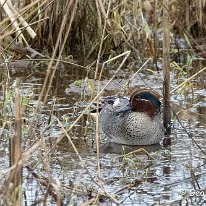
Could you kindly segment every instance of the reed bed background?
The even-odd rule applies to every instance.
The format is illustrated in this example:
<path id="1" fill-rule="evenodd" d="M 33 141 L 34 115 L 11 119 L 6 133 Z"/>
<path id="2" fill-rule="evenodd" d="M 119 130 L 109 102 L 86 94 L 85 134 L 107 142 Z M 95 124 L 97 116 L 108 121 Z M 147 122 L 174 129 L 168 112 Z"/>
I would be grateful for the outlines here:
<path id="1" fill-rule="evenodd" d="M 1 187 L 0 194 L 2 205 L 21 205 L 22 197 L 22 168 L 27 168 L 39 182 L 47 188 L 44 203 L 49 195 L 54 199 L 57 205 L 63 205 L 63 198 L 60 193 L 69 188 L 60 188 L 53 178 L 49 167 L 47 167 L 45 159 L 52 149 L 45 148 L 45 153 L 40 155 L 45 168 L 48 178 L 42 179 L 34 170 L 35 168 L 28 164 L 32 154 L 43 149 L 42 144 L 49 139 L 44 138 L 44 130 L 38 132 L 37 121 L 47 100 L 50 88 L 56 72 L 62 63 L 78 66 L 84 70 L 94 66 L 92 73 L 95 80 L 101 80 L 103 69 L 106 64 L 112 64 L 118 66 L 117 73 L 123 66 L 132 70 L 138 64 L 142 64 L 151 58 L 154 71 L 160 71 L 159 62 L 163 64 L 163 54 L 165 50 L 170 51 L 170 59 L 180 63 L 185 62 L 180 52 L 188 54 L 188 56 L 199 55 L 205 58 L 205 49 L 201 39 L 205 38 L 206 28 L 206 5 L 204 0 L 191 1 L 187 0 L 166 1 L 132 0 L 86 0 L 82 1 L 76 0 L 38 0 L 34 1 L 28 0 L 1 0 L 0 20 L 0 52 L 1 68 L 5 68 L 1 72 L 1 92 L 4 99 L 0 104 L 2 111 L 0 115 L 2 130 L 7 126 L 11 130 L 10 139 L 10 166 Z M 10 83 L 9 67 L 12 62 L 23 59 L 30 62 L 38 62 L 43 61 L 47 62 L 45 69 L 46 73 L 44 83 L 38 98 L 38 105 L 34 108 L 32 121 L 28 123 L 28 132 L 26 136 L 32 141 L 24 147 L 20 145 L 22 136 L 20 131 L 23 123 L 22 116 L 25 111 L 20 111 L 19 80 L 15 86 L 15 90 L 10 90 Z M 91 101 L 91 102 L 69 127 L 65 129 L 58 119 L 58 123 L 62 129 L 62 135 L 53 142 L 53 148 L 60 142 L 63 137 L 67 137 L 84 168 L 89 173 L 85 164 L 70 137 L 69 132 L 75 124 L 98 98 L 104 92 L 104 87 Z M 91 177 L 92 181 L 102 189 L 102 194 L 97 193 L 95 198 L 91 198 L 88 202 L 94 203 L 99 196 L 110 198 L 113 202 L 118 204 L 117 200 L 106 191 L 99 176 L 98 182 Z M 8 95 L 15 97 L 12 101 L 16 112 L 14 116 L 8 114 L 7 104 L 10 99 Z M 166 28 L 169 32 L 170 37 L 168 46 L 163 47 L 163 32 Z M 168 24 L 163 23 L 163 12 L 168 12 L 169 17 Z M 98 134 L 97 135 L 97 165 L 98 171 L 100 166 L 98 160 L 99 153 Z M 205 67 L 196 74 L 204 73 Z M 183 82 L 182 86 L 190 80 L 189 75 L 187 82 Z"/>

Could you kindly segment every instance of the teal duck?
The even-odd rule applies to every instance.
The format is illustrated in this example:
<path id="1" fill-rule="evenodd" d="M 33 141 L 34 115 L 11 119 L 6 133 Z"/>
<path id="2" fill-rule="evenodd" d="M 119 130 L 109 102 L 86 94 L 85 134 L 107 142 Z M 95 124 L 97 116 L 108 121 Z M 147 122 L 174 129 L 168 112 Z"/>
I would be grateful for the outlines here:
<path id="1" fill-rule="evenodd" d="M 164 130 L 161 115 L 161 108 L 160 95 L 156 92 L 150 89 L 146 88 L 136 88 L 129 99 L 124 98 L 120 99 L 109 99 L 106 105 L 101 109 L 99 117 L 100 126 L 102 131 L 111 141 L 119 144 L 132 145 L 149 145 L 156 144 L 160 142 L 164 135 Z"/>

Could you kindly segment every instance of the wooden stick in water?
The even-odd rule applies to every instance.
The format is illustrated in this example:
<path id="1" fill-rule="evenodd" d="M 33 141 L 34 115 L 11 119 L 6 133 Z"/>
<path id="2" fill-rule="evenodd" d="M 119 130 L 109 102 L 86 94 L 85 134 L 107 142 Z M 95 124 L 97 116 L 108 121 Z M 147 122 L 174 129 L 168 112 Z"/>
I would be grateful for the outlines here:
<path id="1" fill-rule="evenodd" d="M 170 98 L 170 31 L 169 10 L 168 12 L 169 4 L 169 0 L 165 0 L 164 3 L 163 20 L 164 24 L 163 29 L 163 58 L 164 72 L 163 77 L 164 75 L 163 86 L 163 122 L 165 129 L 165 133 L 166 135 L 170 135 L 171 131 L 171 117 Z"/>
<path id="2" fill-rule="evenodd" d="M 21 159 L 22 155 L 21 142 L 21 126 L 20 107 L 20 101 L 19 84 L 20 82 L 18 77 L 16 81 L 15 96 L 15 118 L 14 122 L 15 128 L 15 132 L 14 136 L 10 138 L 9 153 L 10 151 L 10 166 L 14 166 L 15 164 L 14 170 L 13 168 L 9 174 L 10 178 L 9 178 L 12 185 L 10 192 L 11 196 L 15 197 L 12 199 L 13 203 L 13 205 L 17 205 L 19 206 L 23 204 L 21 204 L 22 184 L 22 165 L 20 164 L 21 165 L 18 164 Z"/>

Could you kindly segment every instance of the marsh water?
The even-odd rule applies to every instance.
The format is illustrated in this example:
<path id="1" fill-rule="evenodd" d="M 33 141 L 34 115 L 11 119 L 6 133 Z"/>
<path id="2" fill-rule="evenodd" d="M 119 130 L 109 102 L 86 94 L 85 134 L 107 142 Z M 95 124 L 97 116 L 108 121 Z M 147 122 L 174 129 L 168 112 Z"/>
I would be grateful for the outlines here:
<path id="1" fill-rule="evenodd" d="M 28 129 L 27 125 L 32 119 L 34 110 L 45 76 L 45 71 L 36 71 L 32 73 L 28 70 L 11 76 L 13 85 L 18 75 L 21 81 L 20 89 L 23 100 L 23 117 L 25 121 L 22 129 L 23 147 L 25 151 L 39 138 L 46 138 L 41 147 L 28 158 L 28 163 L 39 176 L 52 179 L 56 184 L 65 205 L 83 205 L 91 201 L 91 205 L 190 205 L 206 205 L 206 131 L 205 127 L 206 121 L 206 104 L 205 73 L 198 76 L 183 88 L 173 93 L 171 97 L 177 116 L 173 115 L 172 122 L 172 133 L 170 137 L 165 137 L 160 144 L 146 147 L 133 147 L 114 144 L 109 142 L 103 135 L 100 139 L 100 169 L 98 169 L 96 141 L 96 126 L 94 121 L 86 111 L 68 134 L 72 140 L 80 156 L 78 156 L 66 135 L 61 140 L 58 144 L 54 144 L 55 140 L 62 135 L 62 126 L 67 129 L 89 104 L 96 93 L 95 86 L 96 82 L 93 80 L 94 72 L 69 65 L 65 65 L 57 71 L 51 87 L 47 101 L 40 116 L 38 115 L 37 127 L 39 131 L 35 138 L 28 136 Z M 128 96 L 131 90 L 137 86 L 146 86 L 154 88 L 162 95 L 162 69 L 158 72 L 150 72 L 154 69 L 148 64 L 141 72 L 136 74 L 129 84 L 119 95 Z M 44 198 L 46 188 L 40 184 L 36 178 L 24 167 L 23 174 L 23 199 L 24 205 L 43 205 L 40 200 Z M 134 68 L 130 70 L 123 68 L 100 97 L 116 95 L 138 68 Z M 5 128 L 2 134 L 0 153 L 0 160 L 1 168 L 0 175 L 2 180 L 9 166 L 8 153 L 8 138 L 11 134 L 9 129 Z M 186 79 L 184 72 L 174 69 L 171 73 L 171 91 Z M 190 76 L 205 66 L 206 62 L 202 60 L 194 60 L 193 64 L 188 72 Z M 115 68 L 105 68 L 100 88 L 104 86 L 115 72 Z M 47 199 L 46 205 L 56 205 L 52 197 Z M 150 155 L 140 152 L 139 148 L 144 148 Z M 138 151 L 127 156 L 127 152 Z M 10 110 L 12 114 L 12 104 Z"/>

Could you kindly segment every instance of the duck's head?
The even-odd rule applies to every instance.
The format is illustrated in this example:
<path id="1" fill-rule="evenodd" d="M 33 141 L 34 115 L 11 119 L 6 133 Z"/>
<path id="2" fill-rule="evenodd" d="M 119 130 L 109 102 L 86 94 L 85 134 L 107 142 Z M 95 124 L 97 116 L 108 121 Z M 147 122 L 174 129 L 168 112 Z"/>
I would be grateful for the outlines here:
<path id="1" fill-rule="evenodd" d="M 147 113 L 150 117 L 154 117 L 156 114 L 160 112 L 161 103 L 159 99 L 160 97 L 160 95 L 155 91 L 151 90 L 147 88 L 138 88 L 132 93 L 130 99 L 130 104 L 133 112 L 143 112 Z"/>
<path id="2" fill-rule="evenodd" d="M 130 98 L 129 104 L 128 104 L 120 109 L 116 110 L 116 113 L 120 113 L 129 111 L 138 112 L 143 112 L 147 114 L 152 118 L 158 113 L 160 112 L 161 102 L 159 101 L 160 97 L 160 96 L 157 92 L 147 88 L 140 87 L 140 88 L 135 89 Z"/>

